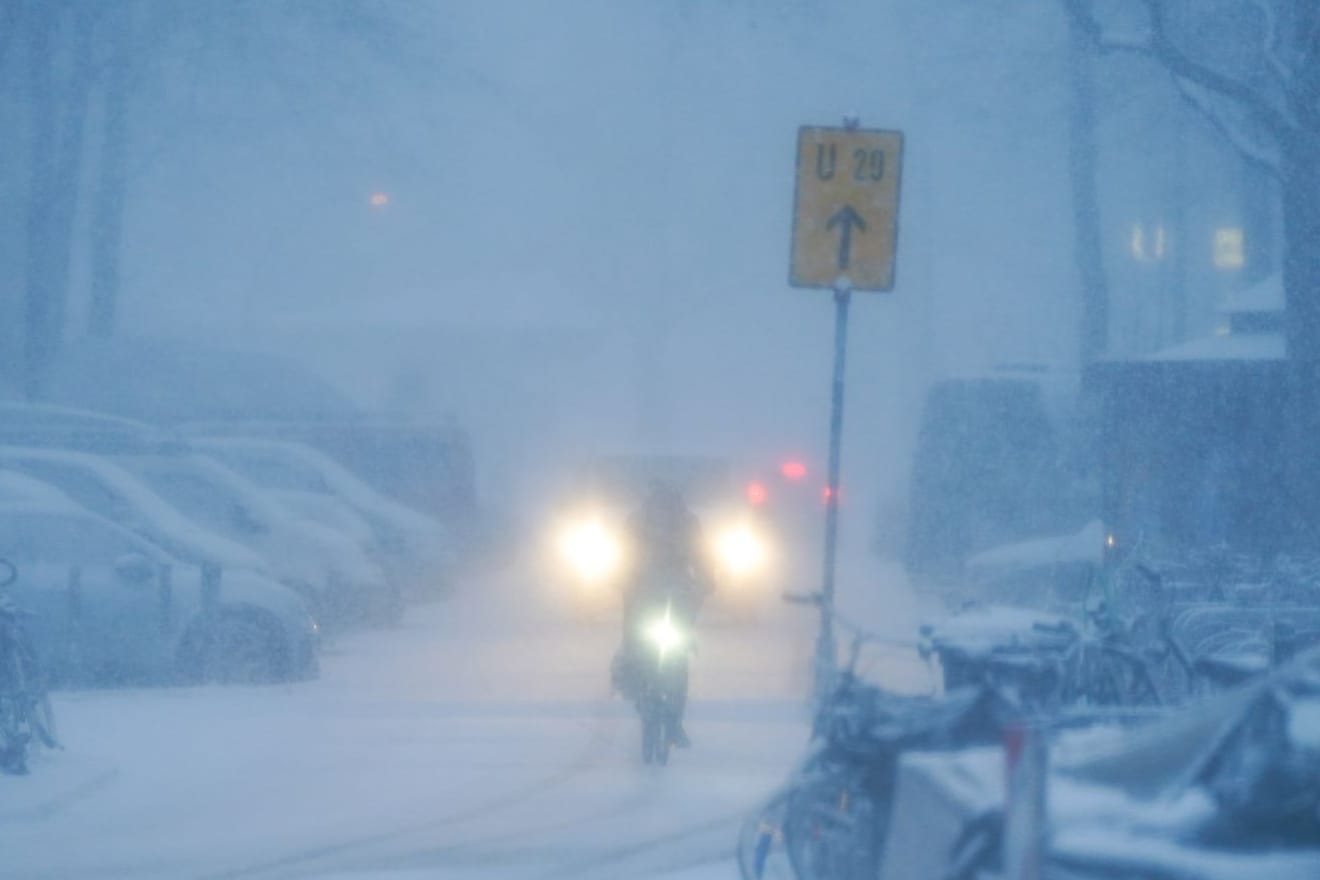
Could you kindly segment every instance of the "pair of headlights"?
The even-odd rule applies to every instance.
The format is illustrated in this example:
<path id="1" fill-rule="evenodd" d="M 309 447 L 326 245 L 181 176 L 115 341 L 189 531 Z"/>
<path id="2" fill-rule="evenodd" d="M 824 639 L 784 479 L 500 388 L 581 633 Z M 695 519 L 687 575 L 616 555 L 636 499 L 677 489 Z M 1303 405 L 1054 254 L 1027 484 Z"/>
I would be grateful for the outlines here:
<path id="1" fill-rule="evenodd" d="M 567 524 L 557 533 L 556 548 L 559 560 L 576 579 L 589 585 L 596 585 L 621 577 L 627 565 L 626 544 L 622 533 L 600 516 L 587 516 Z M 736 580 L 752 578 L 765 572 L 770 563 L 770 545 L 765 536 L 750 523 L 740 522 L 717 529 L 708 549 L 718 570 L 726 577 Z"/>

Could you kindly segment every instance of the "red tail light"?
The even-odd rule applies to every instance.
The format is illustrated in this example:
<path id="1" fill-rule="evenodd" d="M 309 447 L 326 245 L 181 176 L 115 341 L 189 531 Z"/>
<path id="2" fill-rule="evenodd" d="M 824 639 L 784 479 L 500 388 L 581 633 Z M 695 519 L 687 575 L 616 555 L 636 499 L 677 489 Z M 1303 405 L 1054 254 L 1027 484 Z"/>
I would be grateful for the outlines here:
<path id="1" fill-rule="evenodd" d="M 807 468 L 802 462 L 795 460 L 789 460 L 782 463 L 780 467 L 780 472 L 785 479 L 792 481 L 800 481 L 806 477 L 807 473 Z"/>
<path id="2" fill-rule="evenodd" d="M 768 493 L 766 487 L 758 481 L 753 481 L 748 484 L 746 488 L 746 496 L 748 501 L 754 505 L 762 505 L 768 500 Z"/>

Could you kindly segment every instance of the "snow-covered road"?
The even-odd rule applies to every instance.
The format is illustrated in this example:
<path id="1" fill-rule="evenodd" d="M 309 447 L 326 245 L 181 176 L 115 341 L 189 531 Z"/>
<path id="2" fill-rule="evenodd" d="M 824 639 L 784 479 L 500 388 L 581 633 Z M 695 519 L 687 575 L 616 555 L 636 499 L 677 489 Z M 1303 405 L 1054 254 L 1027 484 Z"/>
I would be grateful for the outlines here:
<path id="1" fill-rule="evenodd" d="M 806 740 L 804 699 L 814 620 L 788 607 L 750 622 L 708 621 L 694 665 L 689 730 L 696 744 L 661 771 L 640 766 L 637 723 L 629 707 L 609 695 L 607 665 L 617 637 L 615 621 L 589 622 L 560 613 L 507 577 L 442 603 L 413 609 L 399 628 L 341 638 L 326 648 L 320 681 L 289 686 L 64 693 L 55 704 L 67 750 L 40 759 L 29 778 L 0 778 L 0 875 L 8 878 L 533 877 L 730 877 L 738 819 L 779 782 Z"/>

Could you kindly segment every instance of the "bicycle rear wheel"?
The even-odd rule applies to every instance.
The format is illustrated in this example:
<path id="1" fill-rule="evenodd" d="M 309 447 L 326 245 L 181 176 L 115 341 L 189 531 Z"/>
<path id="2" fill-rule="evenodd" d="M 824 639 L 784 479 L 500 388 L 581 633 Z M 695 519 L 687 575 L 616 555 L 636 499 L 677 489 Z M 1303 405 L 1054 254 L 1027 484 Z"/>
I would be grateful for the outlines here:
<path id="1" fill-rule="evenodd" d="M 24 637 L 16 646 L 16 681 L 26 718 L 26 723 L 32 734 L 40 743 L 48 748 L 56 748 L 58 744 L 54 714 L 50 704 L 46 679 L 41 670 L 36 652 Z"/>
<path id="2" fill-rule="evenodd" d="M 662 713 L 652 709 L 642 714 L 642 758 L 644 764 L 667 765 L 671 742 L 671 730 Z"/>
<path id="3" fill-rule="evenodd" d="M 786 789 L 779 792 L 743 822 L 739 832 L 737 855 L 738 866 L 742 880 L 766 880 L 770 878 L 787 878 L 792 876 L 793 870 L 784 850 L 784 829 L 790 792 Z"/>
<path id="4" fill-rule="evenodd" d="M 878 869 L 883 846 L 884 812 L 851 774 L 841 773 L 822 778 L 794 792 L 790 797 L 784 831 L 788 855 L 798 880 L 873 880 Z"/>

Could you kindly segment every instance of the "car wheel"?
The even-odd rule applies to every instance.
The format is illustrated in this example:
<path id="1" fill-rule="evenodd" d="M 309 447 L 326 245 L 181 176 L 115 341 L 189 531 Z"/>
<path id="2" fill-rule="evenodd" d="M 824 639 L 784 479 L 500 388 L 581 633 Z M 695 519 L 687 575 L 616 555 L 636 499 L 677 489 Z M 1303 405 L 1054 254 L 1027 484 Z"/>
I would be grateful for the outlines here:
<path id="1" fill-rule="evenodd" d="M 279 680 L 287 675 L 287 647 L 274 629 L 255 615 L 239 613 L 225 613 L 204 624 L 189 644 L 184 663 L 185 677 L 193 681 L 224 684 L 257 684 Z"/>

